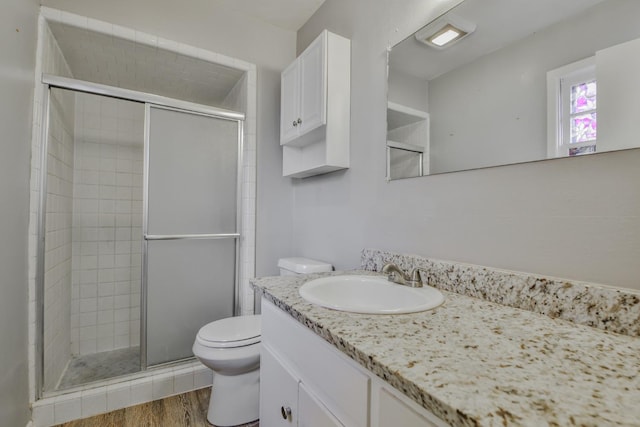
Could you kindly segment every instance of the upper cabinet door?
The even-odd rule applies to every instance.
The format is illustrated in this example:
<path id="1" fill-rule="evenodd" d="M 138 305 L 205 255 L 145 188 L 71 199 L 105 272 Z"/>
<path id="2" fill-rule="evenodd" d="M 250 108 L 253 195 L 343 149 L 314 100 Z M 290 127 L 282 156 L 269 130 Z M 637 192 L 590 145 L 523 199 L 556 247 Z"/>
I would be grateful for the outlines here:
<path id="1" fill-rule="evenodd" d="M 299 58 L 300 78 L 300 112 L 299 133 L 304 134 L 326 123 L 327 76 L 326 67 L 327 62 L 326 59 L 327 45 L 326 38 L 327 34 L 323 33 L 321 37 L 317 38 L 303 53 Z"/>
<path id="2" fill-rule="evenodd" d="M 305 135 L 327 123 L 327 70 L 328 32 L 324 31 L 321 35 L 312 42 L 299 57 L 282 72 L 281 79 L 281 132 L 280 140 L 281 144 L 306 145 L 311 142 L 315 142 L 318 138 L 311 140 L 305 140 Z"/>
<path id="3" fill-rule="evenodd" d="M 281 136 L 281 143 L 283 144 L 292 140 L 298 136 L 298 123 L 300 103 L 299 86 L 299 72 L 298 61 L 295 61 L 284 70 L 281 75 L 281 118 L 280 122 Z"/>

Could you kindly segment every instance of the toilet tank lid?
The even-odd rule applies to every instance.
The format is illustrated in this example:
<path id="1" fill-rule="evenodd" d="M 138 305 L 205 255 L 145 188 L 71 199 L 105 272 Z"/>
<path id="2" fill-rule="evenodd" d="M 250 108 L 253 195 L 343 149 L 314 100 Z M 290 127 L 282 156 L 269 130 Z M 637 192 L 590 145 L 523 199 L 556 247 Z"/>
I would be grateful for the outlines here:
<path id="1" fill-rule="evenodd" d="M 303 274 L 323 272 L 328 272 L 332 271 L 332 265 L 324 262 L 306 258 L 298 257 L 293 257 L 291 258 L 281 258 L 278 262 L 278 267 L 297 273 Z"/>

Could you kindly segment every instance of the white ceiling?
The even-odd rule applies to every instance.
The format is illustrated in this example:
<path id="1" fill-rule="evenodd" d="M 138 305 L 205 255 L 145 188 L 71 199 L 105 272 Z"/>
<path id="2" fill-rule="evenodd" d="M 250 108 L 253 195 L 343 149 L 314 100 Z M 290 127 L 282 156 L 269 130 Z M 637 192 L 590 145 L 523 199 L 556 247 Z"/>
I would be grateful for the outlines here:
<path id="1" fill-rule="evenodd" d="M 325 0 L 214 0 L 228 8 L 252 17 L 259 20 L 281 28 L 293 31 L 297 31 L 317 10 L 323 4 Z"/>

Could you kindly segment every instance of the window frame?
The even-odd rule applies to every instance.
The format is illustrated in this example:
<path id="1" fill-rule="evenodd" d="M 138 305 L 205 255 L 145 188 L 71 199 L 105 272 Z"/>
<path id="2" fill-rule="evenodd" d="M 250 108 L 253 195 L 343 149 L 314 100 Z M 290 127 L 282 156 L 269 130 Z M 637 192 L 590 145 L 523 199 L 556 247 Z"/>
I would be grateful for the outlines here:
<path id="1" fill-rule="evenodd" d="M 570 144 L 570 86 L 583 81 L 596 80 L 596 72 L 595 55 L 547 72 L 547 158 L 568 157 L 570 148 L 576 148 L 586 146 L 597 145 L 597 140 Z"/>

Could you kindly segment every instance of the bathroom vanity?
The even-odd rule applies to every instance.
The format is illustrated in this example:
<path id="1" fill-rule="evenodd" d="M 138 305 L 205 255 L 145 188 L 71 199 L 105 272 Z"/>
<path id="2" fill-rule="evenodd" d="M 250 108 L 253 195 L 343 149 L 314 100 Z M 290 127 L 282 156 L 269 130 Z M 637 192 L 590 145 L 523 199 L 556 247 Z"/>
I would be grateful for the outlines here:
<path id="1" fill-rule="evenodd" d="M 261 376 L 261 421 L 270 426 L 357 426 L 532 425 L 638 425 L 640 418 L 640 379 L 637 372 L 640 361 L 640 339 L 636 336 L 618 334 L 444 290 L 445 304 L 433 310 L 393 316 L 358 314 L 327 309 L 308 303 L 297 293 L 303 283 L 325 275 L 298 277 L 273 277 L 254 279 L 253 286 L 263 294 L 263 316 Z M 354 271 L 333 274 L 378 274 L 373 272 Z M 637 302 L 627 312 L 635 311 Z"/>
<path id="2" fill-rule="evenodd" d="M 348 426 L 358 427 L 399 425 L 420 427 L 447 426 L 444 422 L 347 357 L 334 347 L 300 324 L 266 298 L 262 306 L 262 329 L 260 421 L 269 426 L 289 426 L 294 425 L 311 427 Z"/>

